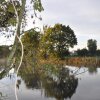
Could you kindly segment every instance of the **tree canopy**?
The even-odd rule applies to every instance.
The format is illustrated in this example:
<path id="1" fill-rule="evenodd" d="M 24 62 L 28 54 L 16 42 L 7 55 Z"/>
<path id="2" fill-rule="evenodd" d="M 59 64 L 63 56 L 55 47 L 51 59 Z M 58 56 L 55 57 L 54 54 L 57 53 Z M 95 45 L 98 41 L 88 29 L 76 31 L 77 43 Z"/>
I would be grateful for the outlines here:
<path id="1" fill-rule="evenodd" d="M 81 49 L 78 49 L 76 52 L 78 56 L 88 56 L 88 50 L 85 48 Z"/>
<path id="2" fill-rule="evenodd" d="M 70 47 L 75 47 L 73 46 L 77 44 L 77 39 L 75 35 L 73 30 L 68 26 L 66 27 L 65 25 L 59 24 L 55 24 L 54 27 L 44 27 L 44 33 L 42 41 L 44 42 L 45 48 L 44 46 L 45 50 L 44 48 L 45 51 L 53 54 L 57 56 L 62 59 L 63 59 L 65 55 L 68 55 L 68 51 Z"/>
<path id="3" fill-rule="evenodd" d="M 6 32 L 10 31 L 10 33 L 14 32 L 13 33 L 13 35 L 15 31 L 12 29 L 11 28 L 16 26 L 16 24 L 18 24 L 18 28 L 20 28 L 15 30 L 23 29 L 23 31 L 27 23 L 26 22 L 28 14 L 27 12 L 31 10 L 30 9 L 29 7 L 31 7 L 32 12 L 34 12 L 32 16 L 31 14 L 31 18 L 36 17 L 37 17 L 37 15 L 36 11 L 37 11 L 41 12 L 43 9 L 41 2 L 41 0 L 0 0 L 0 30 L 3 31 L 8 31 Z M 19 31 L 16 33 L 19 34 L 19 37 L 21 33 Z M 30 4 L 28 3 L 26 2 L 30 2 Z M 11 37 L 11 33 L 10 35 Z"/>
<path id="4" fill-rule="evenodd" d="M 32 13 L 31 18 L 35 17 L 40 18 L 38 17 L 36 12 L 38 11 L 39 12 L 43 11 L 43 6 L 42 8 L 41 0 L 0 0 L 0 29 L 1 33 L 0 33 L 1 35 L 2 33 L 6 35 L 5 36 L 9 37 L 13 35 L 11 34 L 15 35 L 15 39 L 13 48 L 11 53 L 8 59 L 8 61 L 7 65 L 10 65 L 11 62 L 10 62 L 12 58 L 13 58 L 16 51 L 16 49 L 18 45 L 18 41 L 17 36 L 20 37 L 24 30 L 26 25 L 27 25 L 27 17 L 29 13 L 28 13 L 30 10 L 31 7 L 31 12 L 33 12 L 33 15 Z M 4 31 L 5 33 L 2 32 Z"/>

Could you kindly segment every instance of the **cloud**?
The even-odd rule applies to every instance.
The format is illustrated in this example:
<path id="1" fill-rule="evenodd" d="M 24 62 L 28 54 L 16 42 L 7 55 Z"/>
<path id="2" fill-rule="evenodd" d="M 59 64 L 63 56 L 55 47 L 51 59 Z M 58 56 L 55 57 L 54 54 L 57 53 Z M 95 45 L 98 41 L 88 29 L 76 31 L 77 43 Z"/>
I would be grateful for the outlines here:
<path id="1" fill-rule="evenodd" d="M 47 1 L 45 0 L 43 3 L 45 11 L 44 10 L 43 17 L 43 22 L 49 24 L 55 23 L 56 22 L 60 22 L 61 20 L 61 23 L 68 24 L 73 25 L 71 26 L 76 26 L 83 29 L 86 28 L 87 30 L 87 27 L 93 30 L 94 29 L 95 31 L 95 27 L 97 31 L 97 28 L 99 32 L 100 22 L 100 14 L 99 10 L 100 8 L 98 4 L 99 3 L 100 5 L 100 1 L 98 0 L 78 0 L 78 2 L 77 2 L 74 0 L 47 0 Z"/>
<path id="2" fill-rule="evenodd" d="M 45 10 L 44 11 L 42 14 L 43 20 L 43 24 L 54 25 L 56 23 L 61 23 L 67 25 L 68 25 L 74 30 L 76 35 L 77 35 L 79 43 L 79 47 L 82 47 L 82 44 L 85 44 L 86 47 L 86 43 L 87 39 L 93 38 L 97 40 L 99 44 L 98 46 L 100 47 L 100 41 L 98 37 L 100 37 L 100 13 L 99 9 L 100 9 L 99 3 L 100 5 L 100 0 L 76 0 L 78 1 L 74 0 L 43 0 L 43 5 Z"/>

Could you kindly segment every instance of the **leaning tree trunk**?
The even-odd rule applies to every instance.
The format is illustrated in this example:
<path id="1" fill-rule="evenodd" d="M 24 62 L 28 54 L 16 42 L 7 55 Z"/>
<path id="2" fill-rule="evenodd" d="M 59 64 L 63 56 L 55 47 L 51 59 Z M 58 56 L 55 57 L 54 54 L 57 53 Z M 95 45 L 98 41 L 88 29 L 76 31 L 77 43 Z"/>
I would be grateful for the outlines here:
<path id="1" fill-rule="evenodd" d="M 16 10 L 16 9 L 15 7 L 15 11 L 17 18 L 17 24 L 16 29 L 17 27 L 16 32 L 18 32 L 14 34 L 16 34 L 14 44 L 11 52 L 8 58 L 7 62 L 7 66 L 8 66 L 12 63 L 14 56 L 15 55 L 18 44 L 19 40 L 18 40 L 17 36 L 20 37 L 20 33 L 21 25 L 24 13 L 25 9 L 26 0 L 22 0 L 22 4 L 21 9 L 19 17 L 18 14 Z"/>

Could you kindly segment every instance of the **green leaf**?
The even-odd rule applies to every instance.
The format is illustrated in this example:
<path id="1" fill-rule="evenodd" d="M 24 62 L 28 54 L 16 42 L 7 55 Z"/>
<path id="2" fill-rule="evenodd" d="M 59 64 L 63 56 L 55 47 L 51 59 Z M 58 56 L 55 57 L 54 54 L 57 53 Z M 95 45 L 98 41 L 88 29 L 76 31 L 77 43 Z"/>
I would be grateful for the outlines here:
<path id="1" fill-rule="evenodd" d="M 16 24 L 16 19 L 14 18 L 10 18 L 8 22 L 8 24 L 12 24 L 14 27 Z"/>
<path id="2" fill-rule="evenodd" d="M 12 4 L 9 4 L 8 8 L 8 12 L 14 13 L 15 12 L 14 8 Z"/>
<path id="3" fill-rule="evenodd" d="M 41 5 L 41 0 L 34 0 L 34 9 L 40 12 L 44 10 L 42 4 Z"/>

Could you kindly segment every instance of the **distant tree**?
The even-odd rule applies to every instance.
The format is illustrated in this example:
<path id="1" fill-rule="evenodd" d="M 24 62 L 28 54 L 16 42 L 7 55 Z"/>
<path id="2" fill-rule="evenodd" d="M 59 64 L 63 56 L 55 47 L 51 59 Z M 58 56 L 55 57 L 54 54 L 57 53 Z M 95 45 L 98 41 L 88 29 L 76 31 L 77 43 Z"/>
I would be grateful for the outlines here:
<path id="1" fill-rule="evenodd" d="M 69 50 L 69 47 L 75 47 L 73 46 L 77 44 L 77 39 L 75 35 L 73 30 L 68 26 L 66 27 L 65 25 L 59 24 L 55 24 L 54 27 L 46 27 L 44 31 L 43 39 L 42 39 L 45 44 L 44 43 L 46 51 L 47 52 L 51 53 L 58 57 L 62 59 L 69 54 L 68 53 L 67 51 Z"/>
<path id="2" fill-rule="evenodd" d="M 78 56 L 87 56 L 88 54 L 88 50 L 85 48 L 81 49 L 79 49 L 76 51 Z"/>
<path id="3" fill-rule="evenodd" d="M 92 56 L 96 54 L 97 46 L 97 41 L 92 39 L 89 39 L 87 43 L 88 51 L 89 49 L 89 54 Z"/>
<path id="4" fill-rule="evenodd" d="M 99 48 L 96 52 L 96 55 L 99 56 L 100 56 L 100 52 Z"/>

